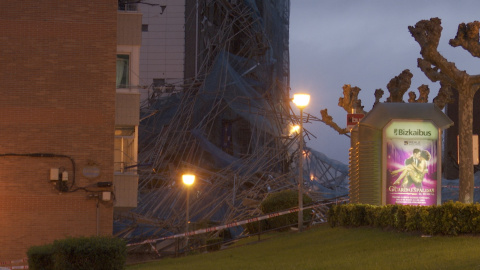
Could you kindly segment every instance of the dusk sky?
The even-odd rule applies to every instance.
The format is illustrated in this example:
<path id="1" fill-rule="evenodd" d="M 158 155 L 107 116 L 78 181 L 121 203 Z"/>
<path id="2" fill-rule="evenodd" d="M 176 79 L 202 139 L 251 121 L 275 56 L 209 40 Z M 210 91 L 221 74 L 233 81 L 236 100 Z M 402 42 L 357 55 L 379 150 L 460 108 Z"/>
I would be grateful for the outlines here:
<path id="1" fill-rule="evenodd" d="M 383 0 L 372 1 L 344 0 L 331 1 L 321 0 L 291 0 L 290 19 L 290 55 L 291 93 L 305 92 L 311 95 L 311 103 L 304 111 L 320 118 L 320 110 L 326 108 L 340 127 L 346 127 L 346 112 L 337 105 L 339 97 L 343 96 L 342 85 L 348 84 L 362 89 L 359 96 L 366 111 L 370 111 L 374 101 L 374 90 L 380 88 L 385 91 L 382 102 L 389 96 L 386 86 L 393 77 L 397 76 L 405 69 L 409 69 L 413 75 L 410 91 L 415 91 L 418 97 L 418 87 L 423 84 L 430 85 L 429 103 L 436 96 L 440 84 L 430 82 L 417 66 L 417 60 L 420 56 L 420 47 L 408 31 L 408 26 L 413 26 L 419 21 L 437 17 L 441 19 L 443 30 L 438 50 L 451 62 L 455 62 L 457 67 L 466 71 L 470 74 L 480 74 L 480 59 L 473 57 L 460 47 L 454 48 L 447 43 L 450 39 L 455 37 L 459 23 L 480 20 L 480 0 L 438 1 L 416 0 L 403 1 Z M 332 158 L 348 164 L 348 151 L 351 139 L 338 133 L 321 122 L 312 122 L 304 127 L 318 138 L 306 139 L 306 146 L 323 153 Z M 408 91 L 404 96 L 404 101 L 408 99 Z"/>

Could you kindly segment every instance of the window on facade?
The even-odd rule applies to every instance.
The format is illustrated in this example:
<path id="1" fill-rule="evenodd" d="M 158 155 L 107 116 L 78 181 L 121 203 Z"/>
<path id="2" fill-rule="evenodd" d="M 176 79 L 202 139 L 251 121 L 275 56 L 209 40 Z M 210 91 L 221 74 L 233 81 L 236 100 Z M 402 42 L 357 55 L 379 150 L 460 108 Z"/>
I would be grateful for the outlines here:
<path id="1" fill-rule="evenodd" d="M 137 4 L 134 2 L 136 1 L 128 0 L 118 0 L 118 10 L 123 11 L 137 11 Z"/>
<path id="2" fill-rule="evenodd" d="M 117 55 L 116 68 L 116 88 L 128 88 L 129 84 L 129 55 Z"/>
<path id="3" fill-rule="evenodd" d="M 155 79 L 154 77 L 152 85 L 153 87 L 154 92 L 161 92 L 165 85 L 165 79 Z"/>
<path id="4" fill-rule="evenodd" d="M 135 166 L 137 162 L 136 160 L 135 145 L 135 127 L 127 127 L 123 128 L 115 128 L 114 151 L 114 170 L 116 173 L 135 172 L 137 168 Z"/>
<path id="5" fill-rule="evenodd" d="M 165 79 L 161 79 L 155 78 L 153 80 L 153 86 L 156 87 L 160 87 L 165 85 Z"/>
<path id="6" fill-rule="evenodd" d="M 148 32 L 148 24 L 142 24 L 142 32 Z"/>

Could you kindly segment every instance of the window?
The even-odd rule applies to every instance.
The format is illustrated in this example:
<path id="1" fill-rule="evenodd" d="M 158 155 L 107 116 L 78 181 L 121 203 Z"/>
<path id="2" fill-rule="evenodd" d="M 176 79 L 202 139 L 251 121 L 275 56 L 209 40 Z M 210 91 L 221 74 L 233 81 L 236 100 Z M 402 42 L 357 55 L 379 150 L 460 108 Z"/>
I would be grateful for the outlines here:
<path id="1" fill-rule="evenodd" d="M 148 24 L 142 24 L 142 32 L 148 32 Z"/>
<path id="2" fill-rule="evenodd" d="M 161 79 L 155 78 L 153 80 L 153 86 L 156 87 L 160 87 L 165 85 L 165 79 Z"/>
<path id="3" fill-rule="evenodd" d="M 118 10 L 123 11 L 137 11 L 137 4 L 134 2 L 136 1 L 126 0 L 118 0 Z"/>
<path id="4" fill-rule="evenodd" d="M 115 130 L 114 149 L 114 172 L 119 173 L 131 172 L 135 172 L 137 168 L 135 167 L 137 162 L 136 160 L 135 133 L 135 127 L 125 127 L 119 128 L 118 126 Z"/>
<path id="5" fill-rule="evenodd" d="M 129 84 L 129 55 L 117 55 L 116 68 L 116 88 L 128 88 Z"/>

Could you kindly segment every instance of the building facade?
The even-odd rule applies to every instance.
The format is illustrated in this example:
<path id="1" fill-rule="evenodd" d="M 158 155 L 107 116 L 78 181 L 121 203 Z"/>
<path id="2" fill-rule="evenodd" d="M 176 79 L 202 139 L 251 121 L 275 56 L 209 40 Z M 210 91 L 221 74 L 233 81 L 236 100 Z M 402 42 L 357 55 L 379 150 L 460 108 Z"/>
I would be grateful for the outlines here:
<path id="1" fill-rule="evenodd" d="M 185 48 L 185 0 L 155 0 L 148 2 L 151 4 L 137 4 L 137 8 L 142 14 L 142 45 L 140 51 L 140 85 L 143 86 L 141 90 L 141 100 L 144 101 L 149 98 L 153 98 L 163 95 L 167 95 L 184 84 Z"/>
<path id="2" fill-rule="evenodd" d="M 2 64 L 0 68 L 0 176 L 0 261 L 23 259 L 30 246 L 50 243 L 57 239 L 73 236 L 110 235 L 112 231 L 113 215 L 114 136 L 115 124 L 115 59 L 117 44 L 117 1 L 39 1 L 3 1 L 0 13 L 0 40 L 0 57 Z"/>
<path id="3" fill-rule="evenodd" d="M 119 6 L 117 26 L 116 88 L 114 156 L 114 175 L 115 209 L 117 213 L 137 206 L 138 168 L 137 164 L 138 142 L 138 133 L 140 102 L 139 79 L 139 72 L 141 40 L 141 36 L 142 14 L 137 10 L 136 5 L 127 3 L 125 7 Z"/>
<path id="4" fill-rule="evenodd" d="M 138 195 L 138 206 L 129 213 L 115 217 L 115 234 L 133 241 L 133 237 L 144 238 L 154 225 L 158 234 L 183 232 L 187 207 L 185 187 L 180 180 L 184 172 L 195 173 L 198 180 L 191 188 L 192 196 L 189 208 L 191 222 L 201 219 L 214 221 L 223 224 L 246 215 L 247 211 L 239 211 L 241 202 L 259 202 L 271 187 L 269 181 L 275 182 L 276 190 L 290 185 L 289 166 L 293 161 L 287 145 L 291 145 L 292 138 L 283 139 L 289 119 L 289 72 L 288 33 L 290 1 L 257 1 L 156 0 L 144 1 L 135 1 L 136 7 L 142 14 L 142 42 L 140 52 L 140 77 L 141 107 L 140 111 L 138 169 L 139 174 Z"/>

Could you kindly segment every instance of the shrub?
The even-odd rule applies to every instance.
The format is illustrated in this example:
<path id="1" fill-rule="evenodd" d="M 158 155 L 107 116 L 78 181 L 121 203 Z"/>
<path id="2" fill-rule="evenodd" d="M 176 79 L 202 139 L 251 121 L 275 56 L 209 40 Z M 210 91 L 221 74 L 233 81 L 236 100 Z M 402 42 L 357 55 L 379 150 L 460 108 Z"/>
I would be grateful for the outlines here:
<path id="1" fill-rule="evenodd" d="M 381 206 L 354 204 L 333 205 L 328 212 L 328 220 L 331 226 L 370 226 L 384 228 L 393 228 L 402 231 L 416 231 L 428 234 L 437 234 L 452 235 L 476 233 L 480 233 L 480 204 L 466 204 L 458 202 L 447 202 L 442 205 L 436 206 L 389 205 Z"/>
<path id="2" fill-rule="evenodd" d="M 396 210 L 393 214 L 393 227 L 398 230 L 404 230 L 406 222 L 406 215 L 407 209 L 402 205 L 396 205 L 395 210 Z"/>
<path id="3" fill-rule="evenodd" d="M 32 246 L 27 252 L 29 263 L 29 269 L 55 270 L 72 269 L 81 270 L 85 269 L 98 270 L 111 270 L 124 269 L 126 260 L 126 244 L 124 240 L 117 238 L 102 236 L 104 237 L 91 237 L 69 238 L 61 240 L 57 240 L 52 244 L 40 246 Z"/>
<path id="4" fill-rule="evenodd" d="M 269 194 L 265 200 L 261 204 L 261 209 L 264 214 L 267 214 L 289 209 L 294 207 L 298 207 L 298 191 L 294 190 L 285 190 L 278 192 Z M 298 224 L 298 213 L 292 213 L 268 219 L 266 222 L 267 229 L 274 229 L 288 226 L 294 224 Z M 307 222 L 311 220 L 311 210 L 306 209 L 308 210 L 304 210 L 303 215 L 304 222 Z M 307 195 L 303 195 L 303 204 L 306 205 L 310 204 L 314 201 Z"/>
<path id="5" fill-rule="evenodd" d="M 54 249 L 52 243 L 47 245 L 35 246 L 30 247 L 27 252 L 28 261 L 29 269 L 38 270 L 54 270 L 54 258 L 53 260 L 54 253 Z"/>
<path id="6" fill-rule="evenodd" d="M 124 269 L 126 260 L 126 245 L 124 240 L 118 238 L 97 236 L 99 237 L 91 237 L 69 238 L 62 240 L 58 240 L 54 242 L 55 252 L 55 265 L 56 269 L 90 269 L 94 270 L 113 269 Z"/>
<path id="7" fill-rule="evenodd" d="M 243 226 L 246 231 L 248 231 L 249 234 L 256 234 L 261 232 L 262 231 L 267 230 L 268 227 L 267 222 L 266 220 L 260 220 L 260 221 L 248 223 L 244 225 Z"/>
<path id="8" fill-rule="evenodd" d="M 329 209 L 327 213 L 327 220 L 329 224 L 331 227 L 340 226 L 340 224 L 338 224 L 338 220 L 337 219 L 338 215 L 337 213 L 338 209 L 339 209 L 337 205 L 332 205 Z"/>

